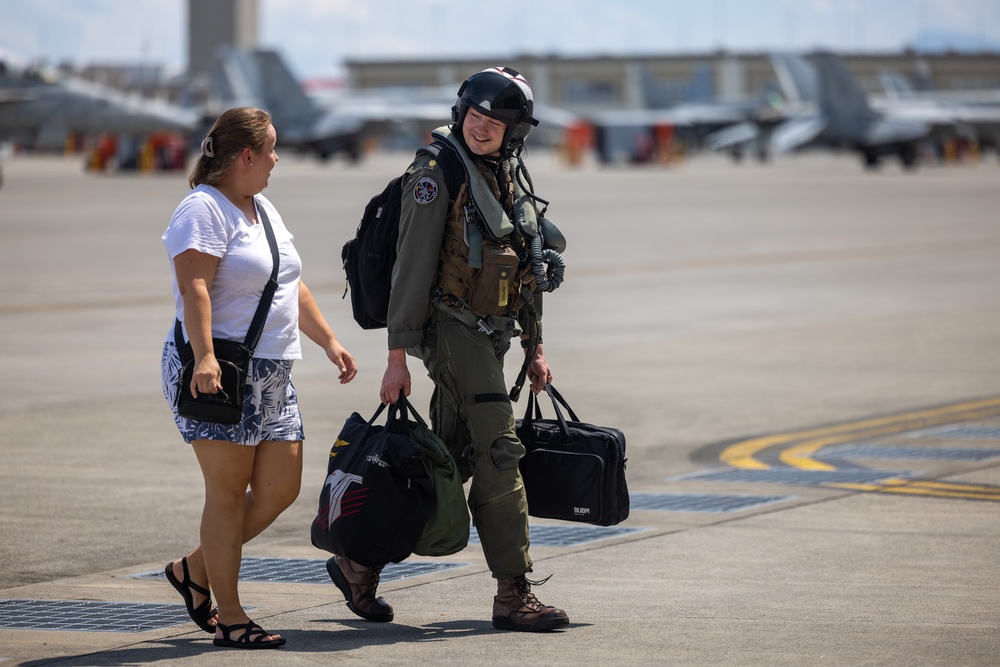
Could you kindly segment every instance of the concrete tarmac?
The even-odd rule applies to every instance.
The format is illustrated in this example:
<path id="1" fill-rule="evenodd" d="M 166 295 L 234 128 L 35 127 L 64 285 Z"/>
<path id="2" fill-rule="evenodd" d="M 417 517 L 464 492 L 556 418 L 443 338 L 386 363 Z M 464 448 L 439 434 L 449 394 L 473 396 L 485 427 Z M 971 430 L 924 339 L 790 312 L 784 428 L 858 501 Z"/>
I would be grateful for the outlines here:
<path id="1" fill-rule="evenodd" d="M 194 456 L 176 432 L 159 387 L 159 351 L 173 318 L 169 266 L 159 237 L 187 188 L 185 175 L 90 175 L 78 159 L 20 158 L 6 166 L 0 205 L 0 662 L 29 665 L 218 664 L 346 664 L 997 665 L 1000 661 L 1000 168 L 995 162 L 904 171 L 891 164 L 872 174 L 844 155 L 806 155 L 737 167 L 718 157 L 700 157 L 672 168 L 567 168 L 544 152 L 528 156 L 538 193 L 553 202 L 548 214 L 568 235 L 566 283 L 545 302 L 545 349 L 558 387 L 583 421 L 620 427 L 628 438 L 628 482 L 635 506 L 620 535 L 554 545 L 537 538 L 549 527 L 587 527 L 535 519 L 535 577 L 553 576 L 537 595 L 567 610 L 572 622 L 564 632 L 517 636 L 491 629 L 492 583 L 478 544 L 446 559 L 411 558 L 443 567 L 381 584 L 379 590 L 397 609 L 393 624 L 372 624 L 352 615 L 333 583 L 244 582 L 241 595 L 256 621 L 289 639 L 277 652 L 219 650 L 191 622 L 100 632 L 43 626 L 68 601 L 115 602 L 98 620 L 114 621 L 136 602 L 178 606 L 180 598 L 158 573 L 196 544 L 204 488 Z M 301 496 L 268 530 L 245 547 L 244 558 L 300 559 L 321 569 L 326 555 L 308 541 L 330 445 L 350 412 L 373 413 L 386 356 L 384 333 L 363 331 L 351 320 L 339 255 L 369 197 L 406 166 L 408 155 L 376 155 L 356 167 L 283 155 L 265 192 L 280 210 L 304 260 L 304 279 L 362 370 L 353 384 L 341 386 L 325 356 L 309 342 L 294 374 L 306 427 L 305 471 Z M 413 361 L 415 405 L 425 410 L 431 387 Z M 44 607 L 32 629 L 14 629 L 29 599 Z"/>

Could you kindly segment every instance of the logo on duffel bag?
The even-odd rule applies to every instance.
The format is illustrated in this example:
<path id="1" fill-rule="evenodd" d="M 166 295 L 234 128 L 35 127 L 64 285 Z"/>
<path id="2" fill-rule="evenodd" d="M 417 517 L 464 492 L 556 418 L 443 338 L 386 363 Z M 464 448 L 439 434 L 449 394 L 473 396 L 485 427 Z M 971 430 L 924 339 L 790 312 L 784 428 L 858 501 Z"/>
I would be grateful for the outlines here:
<path id="1" fill-rule="evenodd" d="M 327 526 L 332 525 L 337 519 L 360 511 L 367 493 L 367 488 L 363 487 L 355 491 L 349 492 L 349 486 L 354 483 L 361 484 L 364 479 L 359 475 L 347 473 L 340 470 L 336 470 L 328 476 L 324 486 L 329 486 L 329 510 Z"/>

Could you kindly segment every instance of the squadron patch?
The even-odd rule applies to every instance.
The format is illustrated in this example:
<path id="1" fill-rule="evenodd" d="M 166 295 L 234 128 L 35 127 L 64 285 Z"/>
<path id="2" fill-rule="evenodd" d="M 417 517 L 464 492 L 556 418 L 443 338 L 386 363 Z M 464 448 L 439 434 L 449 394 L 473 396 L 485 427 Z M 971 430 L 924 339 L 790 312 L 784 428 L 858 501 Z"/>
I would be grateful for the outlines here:
<path id="1" fill-rule="evenodd" d="M 415 201 L 419 204 L 427 204 L 434 201 L 438 193 L 439 188 L 436 182 L 431 177 L 423 177 L 415 184 L 413 193 Z"/>

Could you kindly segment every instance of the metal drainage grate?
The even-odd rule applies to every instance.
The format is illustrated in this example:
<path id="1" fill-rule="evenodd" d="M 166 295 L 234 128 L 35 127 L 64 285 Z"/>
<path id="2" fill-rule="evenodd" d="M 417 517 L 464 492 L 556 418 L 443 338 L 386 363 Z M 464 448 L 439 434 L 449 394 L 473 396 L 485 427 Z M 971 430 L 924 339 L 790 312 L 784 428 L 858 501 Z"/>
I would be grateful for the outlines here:
<path id="1" fill-rule="evenodd" d="M 630 498 L 631 509 L 640 510 L 672 511 L 683 512 L 733 512 L 767 504 L 791 500 L 795 496 L 770 496 L 715 494 L 689 494 L 631 493 Z"/>
<path id="2" fill-rule="evenodd" d="M 325 566 L 326 560 L 308 559 L 249 558 L 242 559 L 239 581 L 256 582 L 304 583 L 315 583 L 319 584 L 332 583 Z M 404 562 L 397 564 L 389 563 L 382 571 L 381 578 L 383 582 L 400 580 L 446 570 L 466 565 L 465 563 L 445 562 Z M 137 577 L 155 577 L 166 578 L 163 570 L 135 575 Z"/>
<path id="3" fill-rule="evenodd" d="M 940 460 L 974 462 L 982 461 L 1000 457 L 1000 450 L 976 449 L 967 448 L 961 449 L 935 449 L 916 447 L 894 446 L 881 446 L 857 444 L 828 447 L 820 450 L 818 458 L 833 457 L 849 459 L 915 460 Z"/>
<path id="4" fill-rule="evenodd" d="M 380 580 L 384 582 L 405 579 L 448 570 L 459 567 L 463 567 L 467 563 L 427 562 L 415 562 L 409 563 L 404 561 L 403 563 L 395 564 L 388 564 L 383 570 L 380 576 Z"/>
<path id="5" fill-rule="evenodd" d="M 32 630 L 136 633 L 189 623 L 190 619 L 184 605 L 64 600 L 0 599 L 0 630 Z"/>
<path id="6" fill-rule="evenodd" d="M 996 439 L 1000 440 L 1000 427 L 985 427 L 961 426 L 959 427 L 945 427 L 920 431 L 911 434 L 911 437 L 926 437 L 942 439 L 948 438 L 969 439 Z"/>
<path id="7" fill-rule="evenodd" d="M 918 471 L 894 471 L 859 469 L 852 469 L 829 471 L 810 471 L 791 468 L 779 468 L 767 470 L 751 470 L 735 469 L 694 473 L 674 479 L 687 480 L 695 479 L 705 481 L 790 484 L 790 485 L 821 486 L 825 484 L 847 483 L 856 484 L 870 484 L 892 478 L 910 479 L 920 475 Z"/>
<path id="8" fill-rule="evenodd" d="M 585 524 L 551 525 L 530 525 L 530 541 L 533 546 L 573 546 L 583 543 L 605 539 L 644 530 L 643 528 L 635 528 L 616 526 L 597 526 Z M 470 544 L 479 544 L 479 537 L 474 531 L 470 538 Z"/>

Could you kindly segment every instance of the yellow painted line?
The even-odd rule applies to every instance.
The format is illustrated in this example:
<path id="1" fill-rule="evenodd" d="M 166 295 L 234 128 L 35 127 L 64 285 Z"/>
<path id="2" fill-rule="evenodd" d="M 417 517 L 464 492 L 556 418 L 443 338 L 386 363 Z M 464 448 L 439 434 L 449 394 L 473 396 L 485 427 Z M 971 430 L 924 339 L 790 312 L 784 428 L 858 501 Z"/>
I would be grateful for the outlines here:
<path id="1" fill-rule="evenodd" d="M 934 490 L 949 490 L 967 492 L 976 492 L 1000 495 L 1000 487 L 955 483 L 944 483 L 918 480 L 914 480 L 911 484 L 916 487 L 933 489 Z"/>
<path id="2" fill-rule="evenodd" d="M 929 418 L 903 421 L 873 428 L 858 430 L 824 438 L 812 439 L 784 450 L 778 458 L 787 465 L 806 470 L 833 471 L 837 467 L 812 459 L 813 455 L 826 446 L 908 431 L 916 430 L 958 421 L 967 421 L 978 418 L 992 416 L 999 412 L 995 407 L 961 412 L 957 414 L 935 415 Z"/>
<path id="3" fill-rule="evenodd" d="M 1000 493 L 1000 487 L 996 486 L 965 484 L 967 483 L 938 482 L 929 480 L 895 478 L 882 479 L 879 486 L 888 487 L 898 487 L 909 486 L 933 489 L 938 490 L 949 490 L 965 492 Z"/>
<path id="4" fill-rule="evenodd" d="M 720 455 L 720 460 L 734 468 L 768 470 L 771 466 L 754 458 L 757 453 L 772 446 L 786 442 L 786 438 L 773 437 L 769 438 L 757 438 L 737 443 L 726 448 Z"/>
<path id="5" fill-rule="evenodd" d="M 987 493 L 971 491 L 948 490 L 925 488 L 919 484 L 902 486 L 841 483 L 829 483 L 822 486 L 869 492 L 886 493 L 944 498 L 982 500 L 1000 502 L 1000 488 L 996 488 Z"/>
<path id="6" fill-rule="evenodd" d="M 724 449 L 720 455 L 720 461 L 735 468 L 762 470 L 771 469 L 770 465 L 755 458 L 758 454 L 766 449 L 787 444 L 799 443 L 779 455 L 782 462 L 805 470 L 834 470 L 830 465 L 810 459 L 812 455 L 824 446 L 836 443 L 963 421 L 1000 414 L 1000 396 L 933 408 L 906 412 L 827 427 L 753 438 L 735 443 Z"/>
<path id="7" fill-rule="evenodd" d="M 814 453 L 827 446 L 857 439 L 856 432 L 845 434 L 811 440 L 804 444 L 788 448 L 779 455 L 779 460 L 785 464 L 802 470 L 819 471 L 834 471 L 837 467 L 811 458 Z"/>

